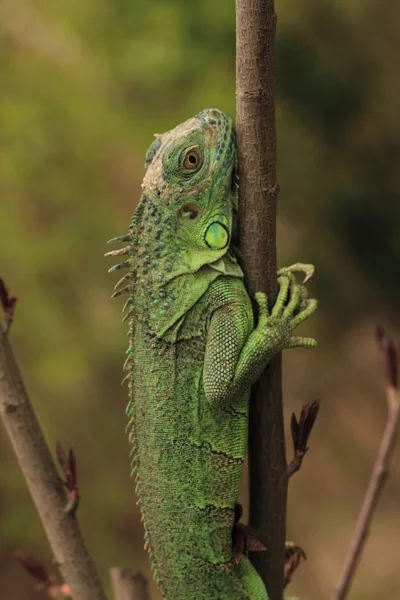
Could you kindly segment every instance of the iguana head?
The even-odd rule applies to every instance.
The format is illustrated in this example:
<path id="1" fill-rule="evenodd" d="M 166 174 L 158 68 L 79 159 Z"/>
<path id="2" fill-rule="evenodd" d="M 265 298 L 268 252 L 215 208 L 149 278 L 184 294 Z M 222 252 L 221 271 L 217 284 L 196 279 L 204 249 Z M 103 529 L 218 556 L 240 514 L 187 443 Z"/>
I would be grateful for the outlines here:
<path id="1" fill-rule="evenodd" d="M 147 152 L 141 199 L 133 215 L 129 234 L 109 241 L 130 243 L 127 247 L 106 254 L 114 256 L 129 255 L 128 259 L 112 267 L 110 271 L 128 268 L 130 272 L 116 283 L 114 297 L 129 291 L 130 296 L 123 309 L 131 307 L 124 318 L 132 316 L 131 334 L 134 330 L 133 322 L 137 316 L 147 323 L 151 332 L 160 338 L 175 339 L 187 313 L 206 292 L 213 281 L 221 275 L 243 278 L 243 273 L 230 249 L 230 243 L 234 234 L 237 198 L 236 143 L 232 121 L 222 112 L 215 109 L 207 109 L 170 131 L 158 136 Z"/>
<path id="2" fill-rule="evenodd" d="M 221 110 L 207 109 L 172 130 L 158 136 L 149 149 L 146 156 L 146 171 L 142 186 L 143 192 L 139 209 L 141 214 L 140 221 L 133 219 L 133 229 L 139 227 L 141 240 L 147 242 L 148 251 L 162 260 L 154 266 L 163 266 L 158 276 L 164 280 L 185 273 L 195 272 L 204 265 L 213 263 L 226 254 L 232 237 L 234 214 L 237 196 L 236 175 L 236 142 L 232 122 Z"/>

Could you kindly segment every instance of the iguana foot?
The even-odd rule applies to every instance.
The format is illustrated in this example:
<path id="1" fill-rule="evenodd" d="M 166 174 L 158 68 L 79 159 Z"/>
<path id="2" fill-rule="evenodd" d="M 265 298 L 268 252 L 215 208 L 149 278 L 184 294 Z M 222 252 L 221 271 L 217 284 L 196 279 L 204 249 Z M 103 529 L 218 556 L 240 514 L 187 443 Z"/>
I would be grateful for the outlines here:
<path id="1" fill-rule="evenodd" d="M 266 294 L 258 292 L 254 295 L 259 307 L 259 317 L 258 328 L 263 329 L 270 343 L 279 351 L 284 349 L 300 347 L 307 348 L 314 348 L 317 343 L 315 339 L 291 335 L 294 329 L 315 312 L 317 305 L 317 300 L 309 298 L 304 284 L 298 284 L 293 273 L 302 272 L 306 275 L 304 282 L 312 276 L 315 268 L 311 265 L 299 263 L 282 269 L 278 272 L 279 294 L 270 315 L 268 308 L 268 300 Z"/>

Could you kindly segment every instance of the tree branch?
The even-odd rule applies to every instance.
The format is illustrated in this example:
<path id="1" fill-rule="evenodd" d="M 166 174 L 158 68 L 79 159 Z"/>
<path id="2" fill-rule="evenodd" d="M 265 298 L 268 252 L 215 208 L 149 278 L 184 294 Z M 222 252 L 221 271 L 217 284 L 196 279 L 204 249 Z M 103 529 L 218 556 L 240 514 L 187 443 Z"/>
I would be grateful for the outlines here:
<path id="1" fill-rule="evenodd" d="M 0 410 L 3 422 L 29 489 L 54 555 L 55 561 L 71 591 L 73 597 L 80 600 L 107 600 L 93 562 L 87 550 L 76 518 L 66 512 L 66 495 L 60 482 L 58 474 L 30 401 L 19 369 L 10 346 L 6 324 L 9 319 L 7 319 L 0 332 Z M 6 312 L 6 303 L 2 297 L 1 299 Z"/>
<path id="2" fill-rule="evenodd" d="M 149 597 L 147 587 L 147 582 L 141 573 L 134 572 L 128 569 L 124 569 L 119 567 L 111 567 L 109 570 L 110 578 L 113 589 L 113 596 L 114 600 L 149 600 Z"/>
<path id="3" fill-rule="evenodd" d="M 276 20 L 273 0 L 236 0 L 236 126 L 238 146 L 240 185 L 239 220 L 239 236 L 247 288 L 251 296 L 256 291 L 267 291 L 271 306 L 275 301 L 277 290 L 276 213 L 278 188 L 276 180 L 275 90 L 274 51 Z M 282 398 L 281 355 L 273 359 L 253 389 L 250 404 L 249 449 L 250 524 L 266 541 L 268 552 L 251 555 L 251 559 L 266 584 L 271 600 L 281 600 L 283 592 L 283 575 L 285 550 L 286 504 L 288 478 L 285 449 Z"/>
<path id="4" fill-rule="evenodd" d="M 382 491 L 388 476 L 390 461 L 395 445 L 400 415 L 400 392 L 398 388 L 398 363 L 396 350 L 392 341 L 388 339 L 383 329 L 378 329 L 378 339 L 384 359 L 387 382 L 386 392 L 388 408 L 386 424 L 378 451 L 374 466 L 360 512 L 352 541 L 350 545 L 338 583 L 332 595 L 332 600 L 344 600 L 348 593 L 362 553 L 369 534 L 370 525 Z"/>

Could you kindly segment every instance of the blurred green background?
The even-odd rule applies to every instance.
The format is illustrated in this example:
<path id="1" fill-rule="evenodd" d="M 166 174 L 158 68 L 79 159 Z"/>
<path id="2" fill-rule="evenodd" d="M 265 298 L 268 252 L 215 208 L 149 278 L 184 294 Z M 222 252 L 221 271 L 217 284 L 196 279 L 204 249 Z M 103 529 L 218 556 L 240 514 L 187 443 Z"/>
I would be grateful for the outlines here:
<path id="1" fill-rule="evenodd" d="M 108 238 L 125 233 L 140 193 L 144 154 L 155 132 L 163 132 L 206 107 L 215 106 L 235 116 L 234 1 L 132 0 L 1 0 L 0 5 L 0 272 L 14 295 L 21 297 L 11 338 L 37 413 L 52 449 L 57 439 L 76 450 L 82 502 L 78 512 L 84 533 L 107 586 L 107 568 L 114 564 L 137 567 L 150 577 L 133 485 L 129 478 L 128 443 L 125 433 L 127 390 L 120 387 L 127 329 L 120 322 L 121 301 L 109 299 L 116 278 L 106 272 L 111 263 L 102 258 Z M 278 0 L 277 73 L 277 116 L 279 167 L 279 263 L 284 264 L 299 260 L 316 263 L 317 271 L 310 288 L 320 301 L 319 313 L 303 330 L 318 337 L 320 347 L 311 353 L 294 350 L 284 356 L 285 419 L 305 402 L 321 397 L 322 407 L 305 464 L 290 484 L 288 536 L 305 548 L 309 558 L 295 576 L 290 592 L 308 600 L 327 599 L 337 576 L 355 522 L 385 418 L 384 380 L 374 336 L 376 322 L 383 323 L 399 338 L 400 250 L 400 133 L 399 106 L 400 4 L 395 0 L 300 0 Z M 10 556 L 15 548 L 30 551 L 50 565 L 51 554 L 4 431 L 0 429 L 0 598 L 22 600 L 44 597 L 32 590 L 32 582 Z M 397 450 L 391 475 L 383 494 L 351 596 L 352 600 L 400 599 L 399 537 L 400 533 L 400 454 Z M 160 598 L 151 583 L 152 600 Z"/>

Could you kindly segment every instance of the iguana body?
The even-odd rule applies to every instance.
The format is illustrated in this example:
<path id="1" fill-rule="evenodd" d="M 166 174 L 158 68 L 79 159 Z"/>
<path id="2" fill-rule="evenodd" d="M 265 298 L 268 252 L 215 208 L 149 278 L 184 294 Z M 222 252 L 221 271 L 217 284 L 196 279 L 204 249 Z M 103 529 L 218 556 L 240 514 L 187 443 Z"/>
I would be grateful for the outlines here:
<path id="1" fill-rule="evenodd" d="M 258 324 L 254 329 L 252 305 L 243 283 L 243 274 L 230 247 L 234 227 L 236 196 L 236 146 L 231 120 L 218 110 L 206 110 L 173 130 L 157 138 L 148 151 L 142 197 L 133 217 L 129 235 L 115 240 L 130 242 L 126 249 L 117 252 L 129 255 L 122 265 L 130 269 L 126 278 L 130 315 L 128 375 L 130 400 L 127 410 L 130 421 L 137 489 L 154 575 L 166 600 L 262 600 L 268 598 L 263 582 L 245 556 L 237 565 L 232 554 L 232 530 L 240 477 L 247 446 L 249 389 L 273 354 L 287 347 L 315 345 L 313 340 L 291 337 L 292 329 L 314 311 L 315 302 L 302 299 L 302 290 L 288 269 L 280 278 L 281 291 L 272 315 L 268 315 L 265 294 L 255 295 L 261 309 Z"/>

